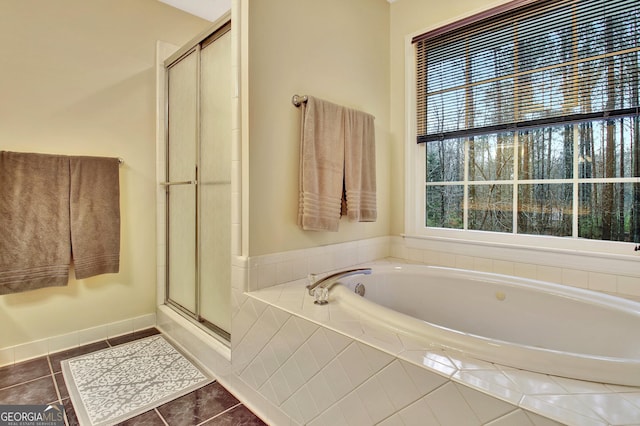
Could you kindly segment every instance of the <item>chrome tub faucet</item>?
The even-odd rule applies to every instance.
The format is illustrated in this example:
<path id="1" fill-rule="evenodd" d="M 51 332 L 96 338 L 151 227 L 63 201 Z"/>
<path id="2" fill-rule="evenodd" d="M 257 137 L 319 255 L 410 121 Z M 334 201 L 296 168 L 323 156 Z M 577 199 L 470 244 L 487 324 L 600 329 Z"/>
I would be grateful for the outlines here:
<path id="1" fill-rule="evenodd" d="M 317 280 L 317 274 L 309 274 L 308 278 L 309 284 L 305 287 L 308 289 L 309 295 L 315 298 L 314 304 L 323 305 L 328 303 L 329 290 L 341 279 L 353 275 L 369 275 L 373 272 L 371 268 L 355 268 L 334 273 L 320 280 Z"/>

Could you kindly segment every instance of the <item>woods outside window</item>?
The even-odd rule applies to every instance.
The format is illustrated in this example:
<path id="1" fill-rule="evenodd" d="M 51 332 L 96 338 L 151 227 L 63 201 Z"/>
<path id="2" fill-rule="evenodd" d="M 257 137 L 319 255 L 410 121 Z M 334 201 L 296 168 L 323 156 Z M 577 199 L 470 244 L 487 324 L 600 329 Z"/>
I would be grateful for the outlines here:
<path id="1" fill-rule="evenodd" d="M 416 56 L 417 144 L 424 144 L 424 227 L 634 242 L 640 242 L 640 129 L 639 106 L 640 32 L 640 2 L 633 0 L 519 1 L 526 4 L 453 29 L 442 29 L 413 38 Z"/>

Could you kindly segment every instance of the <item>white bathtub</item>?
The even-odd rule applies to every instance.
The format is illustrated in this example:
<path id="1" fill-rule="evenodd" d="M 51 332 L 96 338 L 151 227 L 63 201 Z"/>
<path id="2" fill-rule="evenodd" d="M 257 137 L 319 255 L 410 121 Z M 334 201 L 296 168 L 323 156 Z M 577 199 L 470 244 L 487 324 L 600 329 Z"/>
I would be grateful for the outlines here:
<path id="1" fill-rule="evenodd" d="M 427 347 L 441 347 L 462 352 L 468 356 L 512 367 L 559 376 L 605 383 L 640 386 L 640 303 L 586 290 L 544 282 L 502 275 L 436 267 L 413 265 L 372 266 L 373 274 L 365 276 L 354 276 L 343 279 L 331 290 L 330 303 L 336 303 L 394 329 L 409 340 Z M 365 297 L 361 297 L 353 291 L 358 283 L 365 284 Z"/>

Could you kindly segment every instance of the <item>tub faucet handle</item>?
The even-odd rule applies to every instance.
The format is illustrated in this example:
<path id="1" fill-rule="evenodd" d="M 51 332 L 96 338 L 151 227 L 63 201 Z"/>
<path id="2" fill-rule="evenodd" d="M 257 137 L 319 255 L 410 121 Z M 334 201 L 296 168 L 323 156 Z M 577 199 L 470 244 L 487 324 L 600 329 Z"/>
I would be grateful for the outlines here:
<path id="1" fill-rule="evenodd" d="M 328 303 L 329 292 L 328 288 L 321 286 L 314 289 L 314 304 L 323 305 Z"/>

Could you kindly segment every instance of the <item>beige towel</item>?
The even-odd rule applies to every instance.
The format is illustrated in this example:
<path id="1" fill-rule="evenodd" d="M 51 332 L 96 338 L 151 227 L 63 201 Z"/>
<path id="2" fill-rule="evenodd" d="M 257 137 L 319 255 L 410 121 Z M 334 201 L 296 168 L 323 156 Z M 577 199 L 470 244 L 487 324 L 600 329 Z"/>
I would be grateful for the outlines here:
<path id="1" fill-rule="evenodd" d="M 8 152 L 2 151 L 0 155 L 0 294 L 6 294 L 53 286 L 62 286 L 67 284 L 70 259 L 69 188 L 69 162 L 67 157 L 52 155 Z"/>
<path id="2" fill-rule="evenodd" d="M 376 193 L 376 167 L 374 119 L 372 115 L 352 109 L 345 109 L 344 114 L 345 143 L 344 190 L 346 209 L 346 215 L 350 221 L 373 222 L 377 220 Z"/>
<path id="3" fill-rule="evenodd" d="M 339 226 L 343 181 L 344 153 L 344 108 L 340 106 L 309 96 L 306 105 L 303 102 L 301 137 L 298 224 L 303 230 L 330 231 L 337 231 Z"/>
<path id="4" fill-rule="evenodd" d="M 119 185 L 119 162 L 117 158 L 88 157 L 70 157 L 70 205 L 71 241 L 73 260 L 76 278 L 81 279 L 104 273 L 115 273 L 119 271 L 120 232 Z"/>

